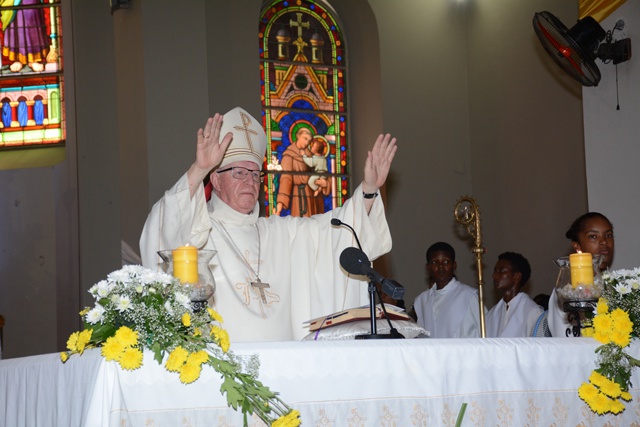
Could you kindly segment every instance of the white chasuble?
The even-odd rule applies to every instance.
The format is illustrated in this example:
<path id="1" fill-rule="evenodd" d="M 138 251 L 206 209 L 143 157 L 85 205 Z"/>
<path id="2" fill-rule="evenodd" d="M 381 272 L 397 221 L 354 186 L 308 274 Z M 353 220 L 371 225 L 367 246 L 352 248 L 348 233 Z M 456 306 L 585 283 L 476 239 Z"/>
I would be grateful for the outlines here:
<path id="1" fill-rule="evenodd" d="M 506 338 L 515 337 L 529 337 L 531 334 L 540 315 L 543 311 L 543 308 L 533 301 L 526 293 L 520 292 L 508 304 L 502 299 L 489 311 L 486 317 L 486 327 L 487 337 L 502 337 Z"/>
<path id="2" fill-rule="evenodd" d="M 186 173 L 154 206 L 146 222 L 140 241 L 141 253 L 144 267 L 156 270 L 162 265 L 156 251 L 166 249 L 172 249 L 188 243 L 201 249 L 211 249 L 219 251 L 210 264 L 217 285 L 212 305 L 224 319 L 223 327 L 229 332 L 231 341 L 270 341 L 300 339 L 309 333 L 303 322 L 343 309 L 368 304 L 368 281 L 352 278 L 340 267 L 339 256 L 344 248 L 356 245 L 353 234 L 343 227 L 334 227 L 329 223 L 334 217 L 354 227 L 366 254 L 372 260 L 391 250 L 391 239 L 381 198 L 376 198 L 369 214 L 365 210 L 362 189 L 358 187 L 351 198 L 341 207 L 327 213 L 305 218 L 271 216 L 267 218 L 258 216 L 258 203 L 251 214 L 242 214 L 232 209 L 213 194 L 208 204 L 201 186 L 191 199 Z M 270 286 L 259 288 L 251 285 L 256 279 L 256 272 L 262 282 Z"/>
<path id="3" fill-rule="evenodd" d="M 480 337 L 479 308 L 477 290 L 453 278 L 444 288 L 439 289 L 434 285 L 429 289 L 421 293 L 416 299 L 414 305 L 418 319 L 418 324 L 428 331 L 431 338 L 459 338 Z"/>

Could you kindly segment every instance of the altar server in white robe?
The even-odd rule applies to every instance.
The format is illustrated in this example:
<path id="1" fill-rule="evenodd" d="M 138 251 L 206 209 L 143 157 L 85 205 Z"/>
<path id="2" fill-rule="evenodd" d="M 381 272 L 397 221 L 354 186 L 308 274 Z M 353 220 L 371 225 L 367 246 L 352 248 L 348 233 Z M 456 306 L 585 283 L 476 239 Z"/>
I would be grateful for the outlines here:
<path id="1" fill-rule="evenodd" d="M 365 162 L 364 179 L 343 206 L 326 213 L 307 218 L 271 216 L 267 218 L 259 216 L 258 198 L 266 145 L 266 135 L 260 123 L 244 110 L 238 107 L 223 115 L 218 114 L 207 120 L 205 127 L 197 132 L 196 160 L 182 177 L 152 208 L 141 235 L 140 246 L 144 267 L 158 269 L 160 260 L 156 252 L 189 244 L 201 249 L 217 250 L 210 265 L 216 284 L 216 291 L 210 303 L 224 318 L 223 326 L 229 333 L 231 341 L 279 341 L 303 338 L 308 332 L 303 322 L 343 309 L 368 304 L 367 282 L 363 276 L 351 277 L 340 267 L 339 256 L 345 247 L 354 246 L 354 235 L 343 227 L 331 227 L 331 218 L 337 218 L 355 228 L 365 253 L 373 260 L 391 250 L 391 239 L 379 190 L 385 182 L 396 151 L 396 140 L 387 134 L 378 137 Z M 210 177 L 213 189 L 210 201 L 206 202 L 202 179 Z"/>
<path id="2" fill-rule="evenodd" d="M 606 270 L 610 268 L 614 257 L 615 243 L 613 226 L 610 220 L 604 215 L 598 212 L 589 212 L 582 215 L 575 220 L 565 235 L 571 242 L 573 249 L 577 252 L 587 252 L 593 255 L 602 255 L 600 270 Z M 549 299 L 548 320 L 549 329 L 553 337 L 564 337 L 573 336 L 573 330 L 575 322 L 570 322 L 567 315 L 564 311 L 562 305 L 554 288 Z"/>
<path id="3" fill-rule="evenodd" d="M 527 337 L 531 336 L 538 319 L 544 310 L 521 290 L 531 276 L 531 268 L 527 259 L 520 254 L 513 252 L 506 252 L 499 255 L 492 277 L 495 290 L 502 294 L 502 298 L 488 313 L 486 317 L 486 337 Z"/>
<path id="4" fill-rule="evenodd" d="M 426 254 L 427 263 L 426 268 L 433 283 L 430 289 L 421 293 L 415 300 L 414 307 L 417 317 L 417 323 L 430 333 L 430 338 L 467 338 L 480 336 L 480 322 L 478 298 L 477 290 L 457 280 L 453 275 L 456 268 L 455 251 L 452 246 L 444 242 L 437 242 L 430 246 Z"/>

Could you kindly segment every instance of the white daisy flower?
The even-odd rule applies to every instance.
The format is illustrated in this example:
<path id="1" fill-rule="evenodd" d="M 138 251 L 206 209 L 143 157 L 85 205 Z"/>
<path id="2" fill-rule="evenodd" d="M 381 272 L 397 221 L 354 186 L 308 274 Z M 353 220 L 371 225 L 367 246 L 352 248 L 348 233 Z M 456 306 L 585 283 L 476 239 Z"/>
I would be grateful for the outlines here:
<path id="1" fill-rule="evenodd" d="M 121 312 L 123 312 L 128 310 L 132 308 L 131 299 L 127 296 L 120 296 L 116 304 L 116 309 Z"/>
<path id="2" fill-rule="evenodd" d="M 114 285 L 109 283 L 105 280 L 102 280 L 95 285 L 96 289 L 96 293 L 97 297 L 102 298 L 104 298 L 108 296 L 111 292 L 114 286 Z"/>
<path id="3" fill-rule="evenodd" d="M 174 313 L 173 309 L 169 301 L 165 301 L 164 306 L 164 307 L 168 314 L 172 316 Z"/>
<path id="4" fill-rule="evenodd" d="M 629 285 L 628 281 L 626 281 L 622 283 L 618 283 L 615 287 L 616 290 L 619 294 L 624 295 L 629 293 L 633 290 L 632 289 L 631 285 Z"/>
<path id="5" fill-rule="evenodd" d="M 112 272 L 107 276 L 107 280 L 111 282 L 115 282 L 126 283 L 130 282 L 130 278 L 128 273 L 123 269 Z"/>
<path id="6" fill-rule="evenodd" d="M 640 280 L 636 277 L 628 280 L 627 279 L 627 283 L 633 290 L 637 290 L 640 289 Z"/>
<path id="7" fill-rule="evenodd" d="M 190 309 L 191 303 L 191 301 L 188 295 L 184 293 L 180 292 L 176 292 L 175 295 L 175 299 L 178 304 L 182 305 L 185 309 Z"/>
<path id="8" fill-rule="evenodd" d="M 89 311 L 86 315 L 86 320 L 88 323 L 95 324 L 102 321 L 103 315 L 105 311 L 104 307 L 98 304 L 96 304 L 94 308 Z"/>

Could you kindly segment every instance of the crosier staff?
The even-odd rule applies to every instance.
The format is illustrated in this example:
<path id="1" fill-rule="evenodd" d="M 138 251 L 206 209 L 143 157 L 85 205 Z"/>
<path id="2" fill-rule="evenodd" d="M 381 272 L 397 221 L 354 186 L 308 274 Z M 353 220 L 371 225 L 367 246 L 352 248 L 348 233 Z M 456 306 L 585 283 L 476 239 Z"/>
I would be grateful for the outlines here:
<path id="1" fill-rule="evenodd" d="M 476 261 L 478 278 L 479 313 L 481 338 L 485 338 L 486 334 L 483 288 L 483 276 L 482 255 L 487 251 L 482 247 L 481 240 L 481 233 L 480 214 L 476 200 L 468 196 L 464 196 L 458 200 L 454 209 L 454 215 L 457 222 L 465 226 L 470 235 L 475 239 L 475 245 L 472 251 L 474 252 Z"/>

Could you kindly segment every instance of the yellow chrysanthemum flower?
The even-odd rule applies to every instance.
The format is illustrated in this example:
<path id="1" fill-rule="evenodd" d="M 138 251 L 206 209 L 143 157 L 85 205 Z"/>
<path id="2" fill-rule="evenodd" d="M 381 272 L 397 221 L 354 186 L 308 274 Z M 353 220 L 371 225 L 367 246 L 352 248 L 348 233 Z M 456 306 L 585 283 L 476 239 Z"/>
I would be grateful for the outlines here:
<path id="1" fill-rule="evenodd" d="M 596 313 L 599 315 L 608 313 L 609 309 L 606 299 L 600 297 L 596 306 Z"/>
<path id="2" fill-rule="evenodd" d="M 581 399 L 588 403 L 590 401 L 598 394 L 598 390 L 597 389 L 593 384 L 584 382 L 578 389 L 578 394 Z"/>
<path id="3" fill-rule="evenodd" d="M 79 314 L 81 317 L 87 314 L 90 310 L 90 308 L 89 307 L 85 307 L 82 311 L 79 312 Z"/>
<path id="4" fill-rule="evenodd" d="M 60 358 L 63 363 L 67 361 L 69 357 L 69 354 L 66 352 L 61 352 L 60 354 Z"/>
<path id="5" fill-rule="evenodd" d="M 598 387 L 601 387 L 606 384 L 610 381 L 608 378 L 596 371 L 592 371 L 591 376 L 590 374 L 589 380 L 592 384 Z"/>
<path id="6" fill-rule="evenodd" d="M 183 325 L 187 327 L 189 327 L 191 324 L 191 318 L 189 313 L 184 313 L 181 319 Z"/>
<path id="7" fill-rule="evenodd" d="M 272 427 L 296 427 L 300 425 L 301 421 L 299 418 L 300 413 L 296 410 L 292 410 L 287 414 L 280 417 L 271 424 Z"/>
<path id="8" fill-rule="evenodd" d="M 581 335 L 584 337 L 594 337 L 594 328 L 592 327 L 586 327 L 581 330 Z"/>
<path id="9" fill-rule="evenodd" d="M 104 358 L 108 361 L 113 360 L 119 360 L 125 348 L 121 342 L 114 337 L 109 337 L 105 342 L 102 348 L 101 353 Z"/>
<path id="10" fill-rule="evenodd" d="M 230 346 L 230 342 L 228 332 L 224 329 L 217 326 L 212 326 L 211 334 L 216 340 L 218 344 L 225 353 L 227 352 Z"/>
<path id="11" fill-rule="evenodd" d="M 115 338 L 119 340 L 125 347 L 132 347 L 138 345 L 138 332 L 133 330 L 126 326 L 122 326 L 117 330 L 115 334 Z"/>
<path id="12" fill-rule="evenodd" d="M 185 384 L 188 384 L 193 382 L 199 378 L 201 371 L 201 365 L 192 363 L 185 363 L 180 370 L 180 381 Z"/>
<path id="13" fill-rule="evenodd" d="M 137 369 L 142 366 L 143 354 L 138 348 L 128 347 L 124 352 L 121 357 L 119 361 L 120 365 L 123 369 L 129 370 L 133 370 Z"/>
<path id="14" fill-rule="evenodd" d="M 602 393 L 597 393 L 597 395 L 592 399 L 588 403 L 592 410 L 601 415 L 609 411 L 611 407 L 611 400 Z"/>
<path id="15" fill-rule="evenodd" d="M 614 414 L 618 414 L 622 412 L 625 408 L 624 404 L 618 400 L 612 400 L 610 403 L 610 412 Z"/>
<path id="16" fill-rule="evenodd" d="M 613 322 L 611 316 L 608 314 L 602 314 L 596 315 L 593 319 L 593 326 L 596 332 L 607 332 L 611 330 L 613 326 Z"/>
<path id="17" fill-rule="evenodd" d="M 630 319 L 629 314 L 623 310 L 619 309 L 616 309 L 610 314 L 614 324 L 614 329 L 623 333 L 631 334 L 633 330 L 633 323 Z"/>
<path id="18" fill-rule="evenodd" d="M 613 343 L 621 348 L 625 348 L 629 345 L 631 341 L 631 337 L 629 333 L 626 333 L 622 331 L 616 330 L 611 333 L 610 338 Z"/>
<path id="19" fill-rule="evenodd" d="M 602 331 L 595 329 L 593 334 L 593 338 L 599 342 L 603 344 L 607 344 L 610 343 L 611 339 L 609 333 L 609 331 Z"/>
<path id="20" fill-rule="evenodd" d="M 607 379 L 607 381 L 603 383 L 600 387 L 600 391 L 607 396 L 614 399 L 620 397 L 622 391 L 620 386 L 617 382 Z"/>
<path id="21" fill-rule="evenodd" d="M 67 349 L 73 352 L 77 352 L 77 343 L 80 332 L 75 332 L 70 335 L 70 336 L 67 341 Z"/>
<path id="22" fill-rule="evenodd" d="M 178 372 L 182 366 L 186 361 L 189 354 L 187 350 L 179 346 L 171 352 L 165 364 L 165 368 L 169 371 L 174 372 Z"/>
<path id="23" fill-rule="evenodd" d="M 79 353 L 82 354 L 86 346 L 89 342 L 91 338 L 93 330 L 92 329 L 86 330 L 86 329 L 79 333 L 78 338 L 76 344 L 76 348 Z"/>
<path id="24" fill-rule="evenodd" d="M 630 393 L 626 391 L 623 391 L 621 394 L 620 398 L 626 401 L 631 401 L 632 399 L 632 397 Z"/>
<path id="25" fill-rule="evenodd" d="M 301 424 L 300 415 L 299 411 L 295 410 L 293 410 L 287 415 L 287 419 L 289 423 L 288 426 L 292 427 L 296 427 L 300 425 Z"/>
<path id="26" fill-rule="evenodd" d="M 207 311 L 211 319 L 217 321 L 221 323 L 223 323 L 223 319 L 221 315 L 216 311 L 209 307 L 208 306 Z"/>
<path id="27" fill-rule="evenodd" d="M 201 350 L 190 354 L 187 359 L 186 363 L 194 363 L 200 365 L 208 361 L 209 357 L 208 353 L 203 350 Z"/>

